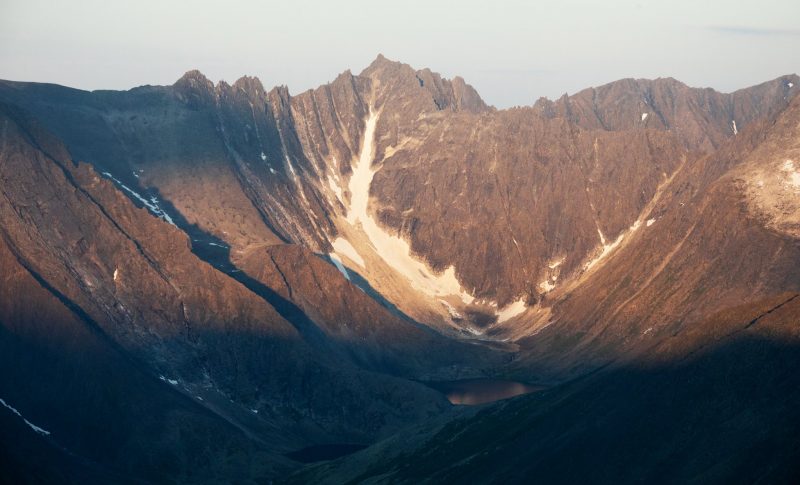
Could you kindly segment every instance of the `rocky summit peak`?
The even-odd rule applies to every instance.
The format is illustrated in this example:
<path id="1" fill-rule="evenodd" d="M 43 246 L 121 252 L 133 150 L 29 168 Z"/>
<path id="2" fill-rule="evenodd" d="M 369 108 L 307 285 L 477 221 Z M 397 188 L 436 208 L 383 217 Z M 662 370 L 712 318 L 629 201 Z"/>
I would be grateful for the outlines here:
<path id="1" fill-rule="evenodd" d="M 213 86 L 213 83 L 200 71 L 195 69 L 188 71 L 176 81 L 175 85 L 184 84 L 192 86 Z"/>
<path id="2" fill-rule="evenodd" d="M 234 82 L 233 87 L 236 88 L 241 89 L 248 93 L 256 93 L 254 94 L 264 93 L 265 89 L 262 83 L 258 77 L 244 75 Z"/>
<path id="3" fill-rule="evenodd" d="M 190 70 L 174 83 L 173 87 L 177 93 L 180 99 L 182 99 L 192 106 L 200 106 L 210 102 L 214 95 L 214 84 L 204 75 L 198 70 Z"/>
<path id="4" fill-rule="evenodd" d="M 365 73 L 383 69 L 395 69 L 404 67 L 408 69 L 413 71 L 413 68 L 407 64 L 389 59 L 382 54 L 378 54 L 377 56 L 362 73 L 363 74 Z"/>

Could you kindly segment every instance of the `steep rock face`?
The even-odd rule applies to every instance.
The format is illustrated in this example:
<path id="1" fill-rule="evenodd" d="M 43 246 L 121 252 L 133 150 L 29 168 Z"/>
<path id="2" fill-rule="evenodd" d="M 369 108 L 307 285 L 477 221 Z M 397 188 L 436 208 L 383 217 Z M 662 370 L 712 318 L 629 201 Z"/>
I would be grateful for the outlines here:
<path id="1" fill-rule="evenodd" d="M 27 109 L 64 140 L 75 159 L 86 161 L 147 198 L 153 195 L 167 199 L 187 222 L 237 246 L 293 240 L 314 247 L 323 244 L 327 207 L 320 206 L 312 187 L 302 186 L 308 198 L 302 201 L 294 198 L 299 178 L 292 171 L 302 171 L 308 164 L 304 157 L 282 145 L 282 127 L 274 117 L 265 94 L 257 81 L 242 81 L 233 86 L 221 83 L 215 87 L 198 72 L 190 72 L 172 87 L 144 87 L 125 92 L 85 92 L 44 85 L 3 83 L 1 97 Z"/>
<path id="2" fill-rule="evenodd" d="M 368 91 L 368 80 L 345 71 L 331 83 L 295 96 L 291 100 L 291 114 L 295 121 L 296 132 L 304 151 L 318 169 L 318 176 L 329 186 L 342 187 L 340 177 L 349 175 L 351 171 L 351 163 L 358 155 L 364 123 L 368 107 L 364 96 Z"/>
<path id="3" fill-rule="evenodd" d="M 577 278 L 635 225 L 679 166 L 722 144 L 759 117 L 779 112 L 796 92 L 797 76 L 789 76 L 730 94 L 688 87 L 672 79 L 619 81 L 552 102 L 541 100 L 534 107 L 501 111 L 487 107 L 471 87 L 458 78 L 448 81 L 427 69 L 418 71 L 380 56 L 358 76 L 345 71 L 330 84 L 292 97 L 284 87 L 266 91 L 257 79 L 244 77 L 231 85 L 221 82 L 215 86 L 197 71 L 188 73 L 172 87 L 146 87 L 124 92 L 83 92 L 50 86 L 3 83 L 0 95 L 28 108 L 65 139 L 74 157 L 87 160 L 135 191 L 167 200 L 160 208 L 232 246 L 233 253 L 282 242 L 299 243 L 317 252 L 329 252 L 342 234 L 357 241 L 344 217 L 351 217 L 353 171 L 365 145 L 366 119 L 375 114 L 374 153 L 367 162 L 376 173 L 366 189 L 369 213 L 385 231 L 410 244 L 409 256 L 426 265 L 432 275 L 452 269 L 453 279 L 493 317 L 493 306 L 533 304 L 562 283 Z M 364 273 L 372 286 L 413 317 L 423 320 L 453 320 L 445 306 L 408 286 L 396 269 L 379 261 Z M 89 137 L 77 126 L 88 126 L 96 136 Z M 457 307 L 454 314 L 464 314 L 469 308 Z"/>
<path id="4" fill-rule="evenodd" d="M 734 136 L 729 116 L 739 117 L 737 132 L 764 114 L 776 114 L 794 96 L 792 75 L 729 95 L 687 87 L 673 80 L 623 81 L 550 104 L 543 102 L 532 108 L 473 113 L 441 111 L 428 97 L 416 93 L 424 89 L 410 67 L 379 58 L 360 75 L 371 79 L 373 110 L 380 113 L 376 128 L 375 173 L 370 190 L 372 210 L 382 226 L 410 243 L 411 253 L 440 273 L 452 266 L 461 285 L 476 298 L 503 306 L 520 299 L 532 304 L 567 279 L 576 279 L 633 227 L 646 223 L 641 218 L 679 167 Z M 666 122 L 647 124 L 638 103 L 649 104 Z"/>
<path id="5" fill-rule="evenodd" d="M 528 301 L 535 302 L 559 277 L 580 271 L 597 248 L 634 224 L 659 187 L 688 156 L 672 136 L 654 131 L 631 133 L 586 132 L 560 120 L 546 120 L 535 115 L 531 110 L 523 109 L 484 116 L 479 119 L 459 118 L 443 121 L 416 137 L 413 149 L 407 145 L 385 159 L 372 184 L 381 221 L 412 241 L 412 250 L 428 259 L 437 270 L 454 264 L 460 280 L 478 297 L 496 300 L 502 306 L 522 296 Z"/>
<path id="6" fill-rule="evenodd" d="M 757 187 L 763 170 L 783 176 L 782 192 L 794 190 L 781 167 L 796 138 L 800 98 L 795 98 L 791 106 L 775 119 L 760 122 L 715 153 L 690 163 L 664 188 L 662 197 L 643 218 L 648 222 L 631 232 L 604 264 L 573 287 L 555 291 L 545 303 L 550 315 L 531 330 L 535 334 L 521 343 L 529 350 L 531 359 L 554 371 L 580 372 L 626 355 L 655 341 L 685 332 L 699 324 L 710 314 L 734 305 L 786 291 L 800 291 L 800 270 L 796 263 L 800 255 L 800 242 L 759 209 L 753 190 L 770 190 Z M 785 207 L 779 214 L 788 218 L 797 216 L 791 207 Z"/>
<path id="7" fill-rule="evenodd" d="M 50 86 L 3 83 L 0 95 L 28 108 L 66 139 L 70 150 L 134 191 L 147 191 L 144 197 L 165 197 L 162 209 L 231 245 L 234 254 L 283 241 L 299 243 L 315 251 L 329 252 L 342 235 L 357 242 L 358 225 L 352 226 L 353 192 L 353 170 L 362 155 L 375 174 L 365 188 L 368 211 L 381 229 L 409 244 L 409 257 L 428 267 L 429 278 L 449 270 L 460 291 L 484 305 L 490 321 L 498 306 L 532 304 L 567 281 L 577 279 L 637 226 L 680 166 L 721 145 L 761 116 L 777 113 L 794 94 L 795 75 L 729 94 L 690 88 L 674 80 L 623 80 L 552 102 L 544 100 L 531 108 L 497 111 L 488 107 L 462 79 L 446 80 L 428 70 L 419 71 L 380 56 L 357 77 L 346 71 L 331 84 L 292 97 L 284 87 L 267 92 L 257 79 L 244 77 L 233 84 L 213 84 L 197 71 L 188 73 L 172 87 L 145 87 L 122 93 L 106 92 L 88 93 Z M 452 317 L 472 310 L 420 295 L 393 266 L 383 248 L 364 274 L 372 286 L 413 317 L 425 321 L 444 320 L 461 327 Z M 377 118 L 371 140 L 363 140 L 369 115 Z M 368 239 L 357 251 L 368 252 L 376 242 Z M 89 126 L 97 136 L 88 137 L 78 126 Z M 375 153 L 361 154 L 368 141 Z"/>
<path id="8" fill-rule="evenodd" d="M 10 264 L 9 277 L 28 274 L 72 311 L 63 315 L 67 326 L 83 325 L 103 337 L 100 342 L 131 360 L 154 381 L 168 384 L 186 399 L 266 442 L 283 452 L 320 439 L 368 441 L 387 433 L 403 423 L 441 410 L 447 405 L 441 396 L 418 384 L 361 370 L 346 360 L 314 353 L 304 333 L 280 316 L 271 305 L 234 280 L 194 257 L 185 234 L 134 205 L 109 181 L 97 175 L 87 164 L 74 166 L 62 144 L 16 110 L 4 107 L 0 128 L 1 232 Z M 36 305 L 19 305 L 18 286 L 2 285 L 3 325 L 15 329 L 38 317 Z M 37 346 L 35 327 L 30 337 Z"/>
<path id="9" fill-rule="evenodd" d="M 389 60 L 380 54 L 359 76 L 371 80 L 371 96 L 369 100 L 374 108 L 389 108 L 394 118 L 401 121 L 407 121 L 425 112 L 433 112 L 437 111 L 483 113 L 491 110 L 483 101 L 475 90 L 458 77 L 451 81 L 443 78 L 429 69 L 417 70 L 406 64 Z"/>

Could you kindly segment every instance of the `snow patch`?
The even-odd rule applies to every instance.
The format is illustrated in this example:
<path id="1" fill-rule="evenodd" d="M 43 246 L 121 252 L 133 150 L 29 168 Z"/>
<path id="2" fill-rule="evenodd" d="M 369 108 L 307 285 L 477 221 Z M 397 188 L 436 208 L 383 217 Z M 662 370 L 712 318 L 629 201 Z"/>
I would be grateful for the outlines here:
<path id="1" fill-rule="evenodd" d="M 795 170 L 794 160 L 787 159 L 784 163 L 781 170 L 787 173 L 787 183 L 791 185 L 796 188 L 800 188 L 800 172 Z"/>
<path id="2" fill-rule="evenodd" d="M 455 270 L 452 265 L 439 275 L 435 273 L 424 263 L 411 256 L 410 244 L 401 238 L 390 234 L 378 225 L 368 212 L 369 191 L 375 172 L 373 168 L 375 130 L 379 114 L 371 110 L 366 122 L 363 145 L 349 182 L 351 198 L 346 220 L 354 226 L 359 224 L 377 253 L 390 267 L 408 279 L 414 288 L 430 296 L 458 295 L 466 304 L 475 299 L 462 288 L 455 275 Z"/>
<path id="3" fill-rule="evenodd" d="M 150 200 L 147 200 L 138 193 L 114 177 L 108 172 L 102 172 L 102 174 L 115 182 L 120 187 L 142 203 L 152 214 L 164 220 L 170 224 L 177 227 L 173 220 L 164 210 L 159 207 L 157 198 L 153 196 Z"/>
<path id="4" fill-rule="evenodd" d="M 118 280 L 119 272 L 118 268 L 115 268 L 113 275 L 113 281 L 117 281 Z"/>
<path id="5" fill-rule="evenodd" d="M 328 255 L 331 260 L 336 267 L 343 275 L 350 282 L 350 277 L 346 269 L 341 260 L 336 253 L 329 253 Z"/>
<path id="6" fill-rule="evenodd" d="M 646 226 L 649 227 L 654 223 L 656 222 L 656 220 L 655 218 L 651 218 L 646 221 Z"/>
<path id="7" fill-rule="evenodd" d="M 790 82 L 786 84 L 788 85 L 787 86 L 790 88 L 791 88 L 795 85 L 791 82 Z"/>
<path id="8" fill-rule="evenodd" d="M 550 280 L 546 279 L 540 283 L 539 284 L 540 289 L 545 293 L 547 293 L 555 289 L 555 284 L 550 282 Z"/>
<path id="9" fill-rule="evenodd" d="M 553 260 L 547 264 L 550 269 L 554 269 L 560 266 L 565 260 L 563 257 L 557 260 Z"/>
<path id="10" fill-rule="evenodd" d="M 584 271 L 588 271 L 600 261 L 603 259 L 621 243 L 626 233 L 621 233 L 615 241 L 609 244 L 607 244 L 604 236 L 598 227 L 598 233 L 601 240 L 602 250 L 600 254 L 596 257 L 588 262 L 584 267 Z M 638 229 L 638 226 L 635 222 L 633 227 L 636 226 Z"/>
<path id="11" fill-rule="evenodd" d="M 641 121 L 645 121 L 647 119 L 648 115 L 648 113 L 642 113 L 641 116 Z"/>
<path id="12" fill-rule="evenodd" d="M 260 156 L 262 160 L 262 161 L 266 161 L 267 158 L 264 152 L 262 151 L 260 154 Z"/>
<path id="13" fill-rule="evenodd" d="M 333 241 L 332 245 L 335 251 L 336 252 L 341 255 L 346 256 L 353 262 L 363 268 L 365 267 L 365 263 L 363 259 L 352 245 L 348 240 L 342 237 L 338 237 L 337 239 Z"/>
<path id="14" fill-rule="evenodd" d="M 341 187 L 337 184 L 335 180 L 329 176 L 327 179 L 330 188 L 340 202 L 344 203 L 344 199 L 343 194 Z"/>
<path id="15" fill-rule="evenodd" d="M 737 127 L 736 122 L 735 120 L 732 120 L 732 130 L 734 135 L 738 135 L 738 131 Z"/>
<path id="16" fill-rule="evenodd" d="M 501 323 L 519 315 L 523 313 L 527 308 L 524 300 L 520 298 L 520 299 L 512 303 L 501 309 L 497 313 L 498 319 L 498 323 Z"/>
<path id="17" fill-rule="evenodd" d="M 451 319 L 459 320 L 463 320 L 463 315 L 458 312 L 451 304 L 444 300 L 440 299 L 439 301 L 446 307 Z"/>
<path id="18" fill-rule="evenodd" d="M 0 397 L 0 404 L 1 404 L 15 414 L 24 421 L 27 426 L 28 426 L 34 431 L 44 436 L 50 435 L 50 432 L 40 427 L 35 425 L 29 421 L 15 408 L 7 403 Z"/>

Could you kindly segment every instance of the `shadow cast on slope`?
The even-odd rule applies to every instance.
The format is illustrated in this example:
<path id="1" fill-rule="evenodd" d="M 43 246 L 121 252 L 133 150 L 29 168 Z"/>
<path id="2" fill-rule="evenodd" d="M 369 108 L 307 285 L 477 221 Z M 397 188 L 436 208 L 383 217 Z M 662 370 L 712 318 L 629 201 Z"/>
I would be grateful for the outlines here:
<path id="1" fill-rule="evenodd" d="M 796 483 L 800 476 L 800 419 L 796 416 L 800 401 L 800 343 L 755 336 L 742 336 L 719 346 L 659 365 L 625 365 L 584 376 L 557 387 L 489 406 L 472 416 L 456 419 L 427 431 L 419 427 L 338 462 L 309 468 L 294 476 L 295 482 L 336 481 L 343 483 L 357 483 L 377 478 L 395 483 L 528 483 L 532 480 L 542 483 L 685 483 L 692 481 L 707 483 Z"/>
<path id="2" fill-rule="evenodd" d="M 178 228 L 188 235 L 191 240 L 191 251 L 199 258 L 243 285 L 268 303 L 286 320 L 314 345 L 330 347 L 324 334 L 312 320 L 296 305 L 259 281 L 251 277 L 234 265 L 230 259 L 230 247 L 221 239 L 203 230 L 196 224 L 189 223 L 183 215 L 167 200 L 161 198 L 158 190 L 154 188 L 143 189 L 147 195 L 158 198 L 160 207 L 172 220 Z M 133 197 L 127 197 L 140 207 L 144 206 Z"/>

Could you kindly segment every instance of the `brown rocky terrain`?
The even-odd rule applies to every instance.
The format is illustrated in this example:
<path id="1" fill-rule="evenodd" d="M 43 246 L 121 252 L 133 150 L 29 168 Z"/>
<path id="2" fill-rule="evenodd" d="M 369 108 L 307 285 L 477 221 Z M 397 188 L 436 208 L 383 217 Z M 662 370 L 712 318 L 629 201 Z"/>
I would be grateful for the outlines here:
<path id="1" fill-rule="evenodd" d="M 533 330 L 535 335 L 526 340 L 531 343 L 530 354 L 534 359 L 544 359 L 548 368 L 554 369 L 553 356 L 570 366 L 579 360 L 585 365 L 592 361 L 589 355 L 604 355 L 600 360 L 616 359 L 638 346 L 686 331 L 710 314 L 741 303 L 800 289 L 800 246 L 796 237 L 775 229 L 773 219 L 757 210 L 746 184 L 739 176 L 761 166 L 780 172 L 787 145 L 780 141 L 795 140 L 800 118 L 800 98 L 795 98 L 789 107 L 776 118 L 758 123 L 716 152 L 688 164 L 662 191 L 662 196 L 643 219 L 651 221 L 629 235 L 604 264 L 574 287 L 555 291 L 545 303 L 549 317 Z M 787 208 L 781 216 L 798 217 Z M 576 359 L 573 353 L 584 354 Z"/>
<path id="2" fill-rule="evenodd" d="M 124 92 L 77 92 L 54 86 L 5 83 L 0 95 L 47 119 L 48 127 L 65 140 L 75 158 L 90 162 L 130 187 L 159 196 L 189 223 L 231 245 L 233 252 L 283 241 L 302 244 L 313 250 L 328 252 L 340 233 L 356 242 L 358 253 L 371 252 L 372 241 L 363 241 L 343 219 L 351 207 L 351 174 L 364 146 L 365 120 L 370 110 L 378 114 L 374 138 L 374 179 L 366 189 L 372 200 L 370 212 L 382 228 L 408 242 L 411 257 L 426 265 L 433 276 L 451 267 L 461 289 L 479 302 L 478 309 L 493 318 L 494 308 L 517 302 L 534 303 L 561 281 L 575 276 L 636 223 L 659 189 L 681 165 L 719 147 L 733 136 L 753 121 L 780 111 L 794 94 L 795 75 L 729 94 L 688 87 L 672 79 L 620 81 L 551 102 L 542 99 L 533 107 L 499 111 L 487 107 L 474 90 L 462 80 L 447 81 L 426 69 L 419 71 L 380 56 L 358 76 L 345 72 L 329 85 L 292 97 L 284 87 L 267 92 L 257 79 L 245 77 L 231 85 L 221 82 L 215 86 L 197 71 L 189 72 L 172 87 L 146 87 Z M 446 306 L 394 276 L 396 270 L 379 248 L 377 260 L 359 272 L 381 293 L 416 320 L 452 322 Z M 445 298 L 462 315 L 471 310 Z M 86 138 L 83 126 L 91 127 L 96 136 Z"/>
<path id="3" fill-rule="evenodd" d="M 549 481 L 640 481 L 669 476 L 672 481 L 791 481 L 797 453 L 795 422 L 781 427 L 798 399 L 792 367 L 797 359 L 800 201 L 800 79 L 794 74 L 728 94 L 689 87 L 673 79 L 623 80 L 524 108 L 494 110 L 462 78 L 449 79 L 380 56 L 360 74 L 343 73 L 329 84 L 292 97 L 284 86 L 267 91 L 256 77 L 215 84 L 192 70 L 171 86 L 146 86 L 126 91 L 80 91 L 53 85 L 0 81 L 0 298 L 1 426 L 14 440 L 0 440 L 0 465 L 18 471 L 21 481 L 264 481 L 285 477 L 300 466 L 291 452 L 314 446 L 372 447 L 340 461 L 299 471 L 297 481 L 523 481 L 534 475 Z M 513 379 L 549 389 L 477 410 L 453 408 L 440 392 L 419 382 L 479 378 Z M 38 476 L 30 453 L 43 454 L 52 465 Z M 638 463 L 620 476 L 628 455 Z"/>

